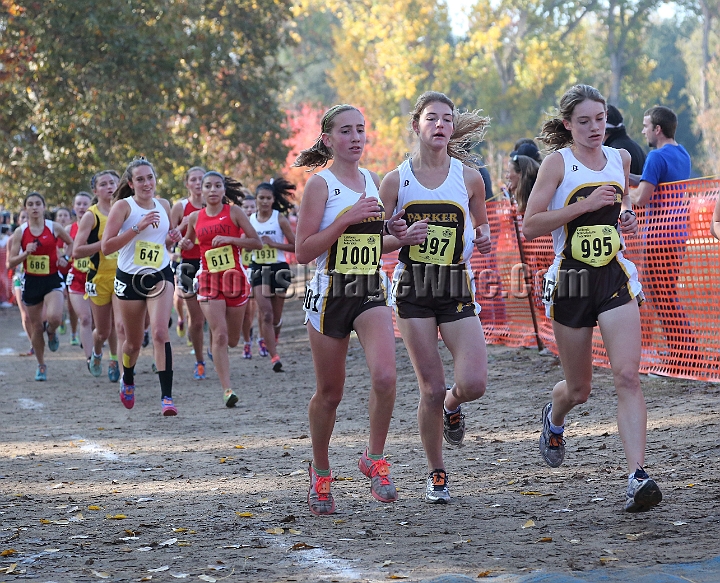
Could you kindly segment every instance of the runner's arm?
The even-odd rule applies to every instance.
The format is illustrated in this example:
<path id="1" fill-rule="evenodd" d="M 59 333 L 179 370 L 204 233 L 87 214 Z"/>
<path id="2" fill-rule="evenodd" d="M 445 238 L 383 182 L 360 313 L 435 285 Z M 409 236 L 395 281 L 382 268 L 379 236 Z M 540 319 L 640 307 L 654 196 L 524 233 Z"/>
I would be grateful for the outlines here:
<path id="1" fill-rule="evenodd" d="M 93 212 L 86 212 L 80 221 L 76 235 L 72 256 L 76 259 L 93 256 L 96 253 L 101 251 L 101 241 L 90 244 L 86 242 L 95 224 L 96 217 Z"/>

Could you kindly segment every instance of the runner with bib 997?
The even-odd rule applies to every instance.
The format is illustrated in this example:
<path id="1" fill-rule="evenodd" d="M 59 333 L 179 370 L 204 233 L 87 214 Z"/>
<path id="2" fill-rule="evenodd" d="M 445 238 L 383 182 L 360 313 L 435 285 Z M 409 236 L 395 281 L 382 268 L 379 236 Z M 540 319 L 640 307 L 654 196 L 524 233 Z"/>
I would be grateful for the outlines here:
<path id="1" fill-rule="evenodd" d="M 427 92 L 419 97 L 411 114 L 411 126 L 419 141 L 411 157 L 384 178 L 380 188 L 381 200 L 389 213 L 404 209 L 409 233 L 417 229 L 427 234 L 421 244 L 402 246 L 393 279 L 391 298 L 396 307 L 397 323 L 415 371 L 420 389 L 418 420 L 421 438 L 427 458 L 429 474 L 426 481 L 425 500 L 430 503 L 447 503 L 450 499 L 447 474 L 442 455 L 443 436 L 452 445 L 461 445 L 466 427 L 460 405 L 480 398 L 485 392 L 487 380 L 487 357 L 484 335 L 478 315 L 480 309 L 475 300 L 470 258 L 475 249 L 483 254 L 491 252 L 490 232 L 485 205 L 485 189 L 481 174 L 469 165 L 474 160 L 467 148 L 481 141 L 489 119 L 472 112 L 459 113 L 450 99 L 442 93 Z M 444 368 L 438 346 L 438 329 L 454 360 L 454 385 L 446 391 Z"/>

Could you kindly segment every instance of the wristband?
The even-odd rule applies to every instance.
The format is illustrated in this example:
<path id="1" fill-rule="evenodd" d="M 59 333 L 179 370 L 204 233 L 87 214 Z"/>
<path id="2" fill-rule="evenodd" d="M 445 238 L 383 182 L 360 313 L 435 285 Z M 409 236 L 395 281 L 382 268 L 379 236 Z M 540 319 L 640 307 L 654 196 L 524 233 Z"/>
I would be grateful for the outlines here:
<path id="1" fill-rule="evenodd" d="M 620 214 L 629 213 L 633 216 L 636 217 L 636 213 L 632 210 L 631 209 L 627 209 L 621 212 L 623 213 Z"/>
<path id="2" fill-rule="evenodd" d="M 388 228 L 388 221 L 385 221 L 384 224 L 383 228 L 383 232 L 388 235 L 391 235 Z"/>

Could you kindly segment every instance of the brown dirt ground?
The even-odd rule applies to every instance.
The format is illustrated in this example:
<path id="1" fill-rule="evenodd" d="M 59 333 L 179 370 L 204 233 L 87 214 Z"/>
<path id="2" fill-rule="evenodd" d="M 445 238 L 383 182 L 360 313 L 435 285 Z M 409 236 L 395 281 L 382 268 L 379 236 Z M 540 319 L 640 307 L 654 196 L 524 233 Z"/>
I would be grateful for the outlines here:
<path id="1" fill-rule="evenodd" d="M 537 570 L 565 572 L 701 560 L 717 555 L 719 504 L 718 384 L 642 377 L 649 411 L 648 470 L 660 484 L 666 500 L 652 512 L 633 516 L 622 512 L 626 474 L 614 416 L 616 403 L 609 371 L 596 369 L 592 399 L 568 417 L 568 454 L 561 469 L 548 469 L 538 456 L 539 412 L 562 373 L 557 361 L 531 350 L 489 346 L 489 385 L 486 397 L 466 407 L 468 434 L 463 448 L 445 449 L 453 499 L 448 507 L 423 504 L 425 464 L 415 416 L 418 397 L 415 378 L 401 340 L 397 340 L 398 394 L 387 450 L 401 499 L 391 506 L 374 501 L 356 463 L 367 441 L 367 369 L 357 340 L 351 341 L 346 388 L 331 447 L 338 512 L 334 517 L 313 517 L 306 508 L 307 466 L 310 454 L 306 408 L 315 386 L 300 300 L 288 300 L 281 346 L 286 373 L 274 374 L 267 359 L 243 360 L 237 348 L 232 355 L 232 373 L 242 398 L 236 410 L 224 409 L 212 364 L 205 382 L 194 382 L 189 347 L 174 335 L 177 418 L 160 417 L 158 380 L 150 371 L 152 352 L 145 348 L 138 365 L 137 402 L 132 412 L 120 406 L 116 385 L 88 375 L 80 349 L 69 346 L 69 336 L 62 336 L 60 352 L 49 354 L 49 382 L 34 383 L 35 360 L 16 355 L 27 348 L 15 309 L 0 313 L 0 549 L 0 580 L 85 581 L 174 581 L 183 574 L 187 580 L 270 581 L 382 581 L 401 578 L 415 581 L 451 571 L 471 576 L 525 574 Z M 448 379 L 452 377 L 451 360 L 442 348 Z"/>

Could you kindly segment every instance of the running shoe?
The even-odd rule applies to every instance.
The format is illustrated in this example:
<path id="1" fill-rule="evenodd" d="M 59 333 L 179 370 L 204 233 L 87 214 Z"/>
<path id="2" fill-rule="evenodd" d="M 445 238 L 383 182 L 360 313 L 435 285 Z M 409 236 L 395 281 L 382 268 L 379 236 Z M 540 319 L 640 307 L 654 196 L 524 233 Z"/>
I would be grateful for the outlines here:
<path id="1" fill-rule="evenodd" d="M 161 402 L 162 406 L 161 412 L 163 416 L 177 416 L 177 409 L 174 405 L 172 397 L 166 397 L 163 397 Z"/>
<path id="2" fill-rule="evenodd" d="M 213 361 L 213 356 L 211 351 L 210 348 L 207 348 L 206 352 L 209 360 L 212 361 Z"/>
<path id="3" fill-rule="evenodd" d="M 65 335 L 67 332 L 67 327 L 65 323 L 63 323 L 58 326 L 57 331 L 60 335 Z"/>
<path id="4" fill-rule="evenodd" d="M 194 374 L 194 380 L 203 380 L 206 378 L 205 369 L 205 361 L 200 361 L 195 363 Z"/>
<path id="5" fill-rule="evenodd" d="M 50 351 L 54 352 L 58 350 L 59 346 L 59 338 L 57 332 L 56 332 L 51 335 L 48 332 L 48 347 Z"/>
<path id="6" fill-rule="evenodd" d="M 359 459 L 358 466 L 361 472 L 367 477 L 371 479 L 371 494 L 377 500 L 383 502 L 395 502 L 398 498 L 398 494 L 390 474 L 390 464 L 383 458 L 379 460 L 374 460 L 368 457 L 366 450 Z"/>
<path id="7" fill-rule="evenodd" d="M 143 337 L 142 346 L 144 348 L 148 346 L 150 342 L 150 338 L 149 331 L 146 330 L 144 333 Z"/>
<path id="8" fill-rule="evenodd" d="M 565 452 L 565 440 L 562 434 L 557 434 L 551 431 L 549 418 L 552 408 L 552 402 L 545 405 L 542 411 L 542 429 L 539 444 L 540 453 L 547 464 L 551 467 L 558 467 L 563 463 Z"/>
<path id="9" fill-rule="evenodd" d="M 263 338 L 259 338 L 258 340 L 259 354 L 261 357 L 267 357 L 269 354 L 266 344 Z"/>
<path id="10" fill-rule="evenodd" d="M 98 356 L 93 353 L 92 356 L 87 359 L 87 364 L 89 372 L 95 377 L 100 377 L 102 374 L 102 363 L 101 365 L 102 354 Z"/>
<path id="11" fill-rule="evenodd" d="M 81 344 L 79 338 L 75 335 L 74 334 L 71 338 L 70 345 L 73 346 L 80 346 Z"/>
<path id="12" fill-rule="evenodd" d="M 441 469 L 434 469 L 428 476 L 426 482 L 426 487 L 425 500 L 427 503 L 440 504 L 447 504 L 450 500 L 449 487 L 449 479 L 445 470 Z"/>
<path id="13" fill-rule="evenodd" d="M 176 328 L 176 332 L 179 338 L 181 338 L 185 337 L 186 333 L 184 326 L 184 321 L 179 319 Z"/>
<path id="14" fill-rule="evenodd" d="M 276 355 L 276 356 L 272 358 L 272 368 L 274 372 L 280 372 L 283 370 L 279 355 Z"/>
<path id="15" fill-rule="evenodd" d="M 27 352 L 21 353 L 20 352 L 19 356 L 24 357 L 30 356 L 34 356 L 34 348 L 31 347 Z"/>
<path id="16" fill-rule="evenodd" d="M 252 359 L 252 356 L 251 343 L 247 342 L 245 344 L 244 342 L 243 353 L 243 358 L 246 359 Z"/>
<path id="17" fill-rule="evenodd" d="M 236 394 L 230 389 L 226 389 L 223 398 L 225 406 L 229 408 L 234 408 L 239 399 Z"/>
<path id="18" fill-rule="evenodd" d="M 42 365 L 38 365 L 36 372 L 35 379 L 35 381 L 46 381 L 47 379 L 47 375 L 46 373 L 47 369 L 47 365 L 43 364 Z"/>
<path id="19" fill-rule="evenodd" d="M 457 411 L 450 413 L 446 412 L 443 408 L 444 418 L 443 436 L 446 442 L 454 446 L 461 446 L 465 435 L 465 417 L 460 406 Z"/>
<path id="20" fill-rule="evenodd" d="M 134 397 L 135 385 L 127 385 L 121 381 L 120 390 L 120 399 L 122 403 L 126 409 L 132 409 L 134 405 Z"/>
<path id="21" fill-rule="evenodd" d="M 328 515 L 335 513 L 335 503 L 332 495 L 330 491 L 331 483 L 333 480 L 332 475 L 328 476 L 318 476 L 310 462 L 309 467 L 309 474 L 311 482 L 307 499 L 310 511 L 317 516 Z"/>
<path id="22" fill-rule="evenodd" d="M 649 476 L 642 467 L 638 467 L 632 476 L 629 477 L 626 498 L 625 511 L 630 512 L 635 512 L 646 511 L 660 503 L 662 499 L 662 494 L 658 486 Z"/>
<path id="23" fill-rule="evenodd" d="M 107 375 L 108 373 L 108 378 L 112 383 L 119 381 L 120 377 L 120 373 L 119 364 L 116 360 L 109 361 Z"/>
<path id="24" fill-rule="evenodd" d="M 153 362 L 151 366 L 152 372 L 155 374 L 159 373 L 155 362 Z"/>

